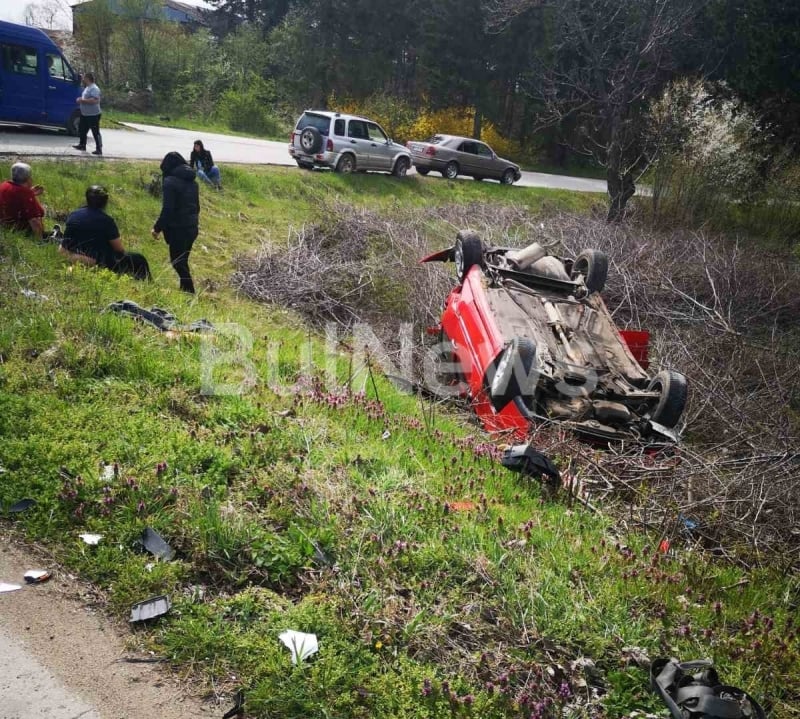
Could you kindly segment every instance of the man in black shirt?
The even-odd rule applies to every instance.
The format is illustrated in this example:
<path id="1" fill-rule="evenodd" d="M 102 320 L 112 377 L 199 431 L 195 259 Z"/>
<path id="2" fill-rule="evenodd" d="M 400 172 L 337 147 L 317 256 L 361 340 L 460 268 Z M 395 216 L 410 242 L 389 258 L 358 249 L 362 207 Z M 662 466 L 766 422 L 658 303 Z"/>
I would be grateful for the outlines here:
<path id="1" fill-rule="evenodd" d="M 100 185 L 93 185 L 86 190 L 86 206 L 72 212 L 68 217 L 59 252 L 71 261 L 91 266 L 101 266 L 119 274 L 129 274 L 138 279 L 150 279 L 150 271 L 146 259 L 138 253 L 126 253 L 122 244 L 119 231 L 115 222 L 105 211 L 109 197 L 107 190 Z"/>

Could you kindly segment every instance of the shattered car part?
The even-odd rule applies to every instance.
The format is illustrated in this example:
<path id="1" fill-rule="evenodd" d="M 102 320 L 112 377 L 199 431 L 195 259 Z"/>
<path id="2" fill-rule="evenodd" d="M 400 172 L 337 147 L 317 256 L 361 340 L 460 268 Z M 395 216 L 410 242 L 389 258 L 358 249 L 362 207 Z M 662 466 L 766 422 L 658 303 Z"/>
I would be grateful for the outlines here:
<path id="1" fill-rule="evenodd" d="M 171 608 L 171 601 L 166 595 L 159 595 L 137 603 L 131 606 L 130 623 L 147 621 L 167 614 Z"/>

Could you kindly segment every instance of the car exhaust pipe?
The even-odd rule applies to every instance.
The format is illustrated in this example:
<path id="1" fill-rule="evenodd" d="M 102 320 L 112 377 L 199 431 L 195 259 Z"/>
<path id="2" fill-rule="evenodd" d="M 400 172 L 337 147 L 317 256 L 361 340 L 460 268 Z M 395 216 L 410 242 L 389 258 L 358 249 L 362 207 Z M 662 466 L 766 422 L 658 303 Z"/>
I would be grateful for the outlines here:
<path id="1" fill-rule="evenodd" d="M 510 251 L 506 255 L 506 259 L 514 264 L 518 270 L 525 270 L 540 259 L 546 256 L 546 250 L 538 243 L 533 243 L 519 250 Z"/>

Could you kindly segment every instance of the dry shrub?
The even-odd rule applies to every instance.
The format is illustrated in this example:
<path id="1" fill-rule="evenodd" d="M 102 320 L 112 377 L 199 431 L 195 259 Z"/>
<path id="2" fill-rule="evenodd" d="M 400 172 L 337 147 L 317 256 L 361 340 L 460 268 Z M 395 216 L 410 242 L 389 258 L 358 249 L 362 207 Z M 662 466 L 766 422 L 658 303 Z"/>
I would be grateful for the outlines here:
<path id="1" fill-rule="evenodd" d="M 563 460 L 577 495 L 630 501 L 630 515 L 665 535 L 681 532 L 714 547 L 761 552 L 793 552 L 800 546 L 800 455 L 796 451 L 800 438 L 800 276 L 789 255 L 768 254 L 742 242 L 690 231 L 659 232 L 563 214 L 540 220 L 521 207 L 484 204 L 460 205 L 379 213 L 336 202 L 325 207 L 326 223 L 294 230 L 286 248 L 264 247 L 254 256 L 241 258 L 234 282 L 250 297 L 291 307 L 319 326 L 332 320 L 347 326 L 368 321 L 388 347 L 396 338 L 398 321 L 411 321 L 421 327 L 438 322 L 443 300 L 453 284 L 452 265 L 418 265 L 425 253 L 452 245 L 457 231 L 468 226 L 482 234 L 487 244 L 519 246 L 538 240 L 569 256 L 591 246 L 605 251 L 610 257 L 609 281 L 604 295 L 619 327 L 650 329 L 652 372 L 664 366 L 687 374 L 691 394 L 683 431 L 688 440 L 675 457 L 654 458 L 635 446 L 597 453 L 554 426 L 535 428 L 534 441 Z"/>

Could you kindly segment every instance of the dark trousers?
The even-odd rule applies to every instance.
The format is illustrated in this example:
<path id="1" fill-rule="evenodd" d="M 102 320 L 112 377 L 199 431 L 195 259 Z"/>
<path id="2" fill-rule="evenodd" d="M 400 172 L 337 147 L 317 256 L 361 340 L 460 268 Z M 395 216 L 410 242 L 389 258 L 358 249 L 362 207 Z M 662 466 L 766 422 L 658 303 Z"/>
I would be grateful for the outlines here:
<path id="1" fill-rule="evenodd" d="M 108 268 L 118 274 L 127 274 L 138 280 L 151 280 L 151 274 L 149 265 L 146 259 L 142 254 L 134 252 L 128 252 L 116 256 L 115 261 Z"/>
<path id="2" fill-rule="evenodd" d="M 102 149 L 102 138 L 100 132 L 100 122 L 101 114 L 90 116 L 81 115 L 79 125 L 79 145 L 84 148 L 86 147 L 87 137 L 89 130 L 91 130 L 96 146 L 98 150 Z"/>
<path id="3" fill-rule="evenodd" d="M 198 234 L 197 228 L 164 228 L 164 236 L 169 248 L 171 263 L 179 277 L 181 290 L 191 293 L 195 292 L 194 286 L 189 267 L 188 260 L 194 242 Z"/>

